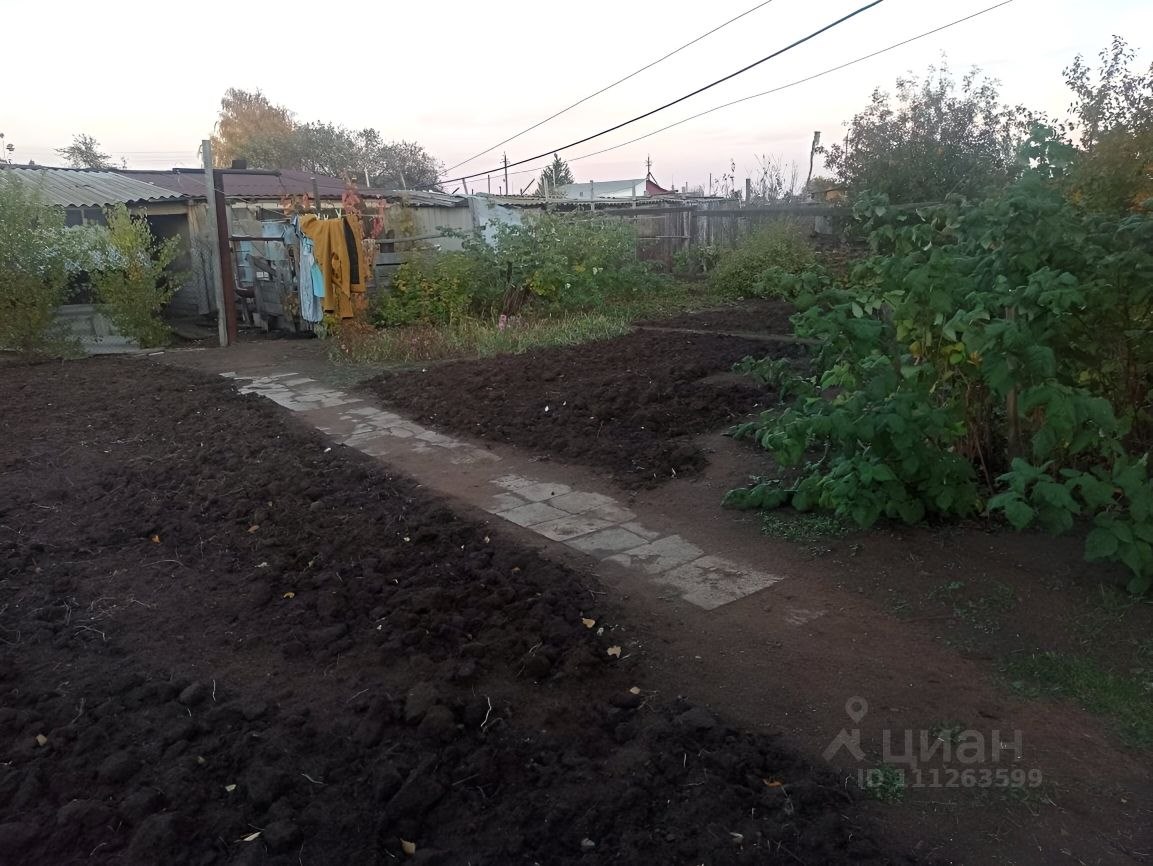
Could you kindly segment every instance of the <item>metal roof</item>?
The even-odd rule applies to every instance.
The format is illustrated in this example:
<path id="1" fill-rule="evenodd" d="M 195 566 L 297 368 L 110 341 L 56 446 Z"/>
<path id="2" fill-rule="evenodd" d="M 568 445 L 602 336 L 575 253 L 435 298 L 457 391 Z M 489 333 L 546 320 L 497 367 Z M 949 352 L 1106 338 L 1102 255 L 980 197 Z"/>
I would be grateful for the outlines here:
<path id="1" fill-rule="evenodd" d="M 185 195 L 138 179 L 126 177 L 116 171 L 32 166 L 0 166 L 2 170 L 38 188 L 48 204 L 64 207 L 103 207 L 121 203 L 126 204 L 148 202 L 173 202 L 185 200 Z"/>
<path id="2" fill-rule="evenodd" d="M 344 179 L 287 169 L 275 171 L 258 170 L 246 171 L 229 169 L 223 176 L 223 191 L 227 199 L 278 200 L 286 196 L 313 195 L 313 179 L 321 199 L 336 200 L 343 196 L 346 186 Z M 194 197 L 205 197 L 204 171 L 198 168 L 175 168 L 170 170 L 119 170 L 120 174 Z M 465 206 L 468 202 L 462 197 L 427 191 L 405 191 L 358 187 L 357 192 L 364 198 L 408 199 L 414 206 L 435 206 L 450 207 Z"/>

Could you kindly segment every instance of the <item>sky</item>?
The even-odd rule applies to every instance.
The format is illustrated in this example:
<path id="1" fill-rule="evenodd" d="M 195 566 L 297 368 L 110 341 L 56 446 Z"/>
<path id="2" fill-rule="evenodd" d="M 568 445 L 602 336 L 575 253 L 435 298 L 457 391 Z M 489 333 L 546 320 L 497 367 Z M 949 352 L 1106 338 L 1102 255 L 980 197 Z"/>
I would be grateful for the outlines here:
<path id="1" fill-rule="evenodd" d="M 0 95 L 0 130 L 15 147 L 14 161 L 63 164 L 52 149 L 67 145 L 77 132 L 93 135 L 107 153 L 137 169 L 197 165 L 199 142 L 210 135 L 226 88 L 258 89 L 305 121 L 322 120 L 351 128 L 376 127 L 388 139 L 417 140 L 448 168 L 487 149 L 757 5 L 761 0 L 583 0 L 579 4 L 518 0 L 352 3 L 242 3 L 207 0 L 166 13 L 156 0 L 55 0 L 47 12 L 43 2 L 0 0 L 6 32 L 28 37 L 5 40 L 6 83 Z M 946 60 L 958 75 L 975 64 L 1000 81 L 1003 99 L 1063 117 L 1070 99 L 1060 73 L 1078 53 L 1093 57 L 1117 34 L 1126 37 L 1144 67 L 1153 59 L 1153 0 L 1019 0 L 934 35 L 823 77 L 719 111 L 601 155 L 579 159 L 723 103 L 795 82 L 991 6 L 998 0 L 888 0 L 794 49 L 665 111 L 582 145 L 562 151 L 579 182 L 643 177 L 648 157 L 656 180 L 666 186 L 717 184 L 733 162 L 739 179 L 754 174 L 762 157 L 797 164 L 803 180 L 814 130 L 828 143 L 844 136 L 845 122 L 866 105 L 875 86 L 890 88 L 898 76 Z M 655 108 L 741 68 L 854 11 L 869 0 L 774 0 L 653 67 L 494 151 L 452 170 L 452 176 L 497 169 L 504 151 L 511 162 L 549 151 Z M 536 181 L 534 172 L 510 175 L 512 193 Z M 490 188 L 485 176 L 468 181 L 471 190 Z M 494 193 L 504 182 L 498 169 L 490 175 Z M 545 158 L 521 168 L 540 169 Z"/>

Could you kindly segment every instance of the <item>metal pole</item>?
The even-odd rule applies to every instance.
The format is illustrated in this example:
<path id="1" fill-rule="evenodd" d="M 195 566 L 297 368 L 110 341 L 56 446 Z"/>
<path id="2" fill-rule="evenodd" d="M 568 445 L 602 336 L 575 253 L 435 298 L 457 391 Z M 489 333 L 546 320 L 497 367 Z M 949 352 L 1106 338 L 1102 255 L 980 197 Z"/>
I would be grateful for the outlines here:
<path id="1" fill-rule="evenodd" d="M 504 190 L 506 195 L 509 194 L 510 186 L 509 188 L 508 169 L 508 164 L 507 153 L 502 154 L 504 169 Z"/>
<path id="2" fill-rule="evenodd" d="M 201 146 L 206 192 L 206 205 L 215 302 L 217 307 L 218 319 L 218 338 L 220 346 L 225 347 L 229 345 L 229 332 L 227 319 L 223 264 L 226 253 L 221 247 L 219 227 L 217 223 L 217 196 L 211 144 L 210 140 L 203 140 Z"/>

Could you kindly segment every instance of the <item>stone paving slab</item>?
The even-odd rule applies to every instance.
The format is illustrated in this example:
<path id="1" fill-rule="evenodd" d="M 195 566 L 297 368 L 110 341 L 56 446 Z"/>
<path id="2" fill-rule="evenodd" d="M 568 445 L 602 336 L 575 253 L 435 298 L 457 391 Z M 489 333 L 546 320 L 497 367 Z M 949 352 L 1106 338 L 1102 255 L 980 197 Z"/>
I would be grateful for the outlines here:
<path id="1" fill-rule="evenodd" d="M 673 589 L 681 598 L 708 611 L 767 588 L 782 580 L 781 576 L 755 570 L 710 554 L 683 537 L 642 524 L 635 513 L 607 494 L 575 490 L 571 486 L 497 471 L 487 481 L 493 492 L 484 510 L 592 557 L 628 568 L 653 583 Z M 368 402 L 294 372 L 247 377 L 235 371 L 221 374 L 236 381 L 240 393 L 256 393 L 304 416 L 311 424 L 338 442 L 368 454 L 402 460 L 405 453 L 442 453 L 450 464 L 501 463 L 499 456 L 380 408 Z M 823 611 L 795 610 L 788 621 L 800 626 L 822 615 Z"/>

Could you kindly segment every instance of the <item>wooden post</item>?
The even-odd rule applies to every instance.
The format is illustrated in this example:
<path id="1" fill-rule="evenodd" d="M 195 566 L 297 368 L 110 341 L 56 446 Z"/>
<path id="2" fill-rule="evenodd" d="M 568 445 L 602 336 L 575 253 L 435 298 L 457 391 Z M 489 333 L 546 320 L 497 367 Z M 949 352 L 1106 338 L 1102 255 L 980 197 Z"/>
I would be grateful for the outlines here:
<path id="1" fill-rule="evenodd" d="M 317 178 L 314 175 L 311 179 L 312 188 L 314 199 L 314 209 L 315 213 L 318 217 L 321 216 L 321 205 Z"/>
<path id="2" fill-rule="evenodd" d="M 508 165 L 507 152 L 502 154 L 504 169 L 504 191 L 505 195 L 508 195 L 510 191 L 508 173 Z"/>
<path id="3" fill-rule="evenodd" d="M 750 204 L 752 199 L 752 189 L 751 178 L 745 178 L 745 203 L 747 207 Z"/>
<path id="4" fill-rule="evenodd" d="M 235 291 L 232 276 L 229 235 L 222 184 L 218 185 L 221 175 L 214 169 L 211 142 L 204 139 L 201 147 L 204 170 L 208 223 L 215 299 L 218 315 L 218 341 L 223 348 L 236 340 Z"/>

